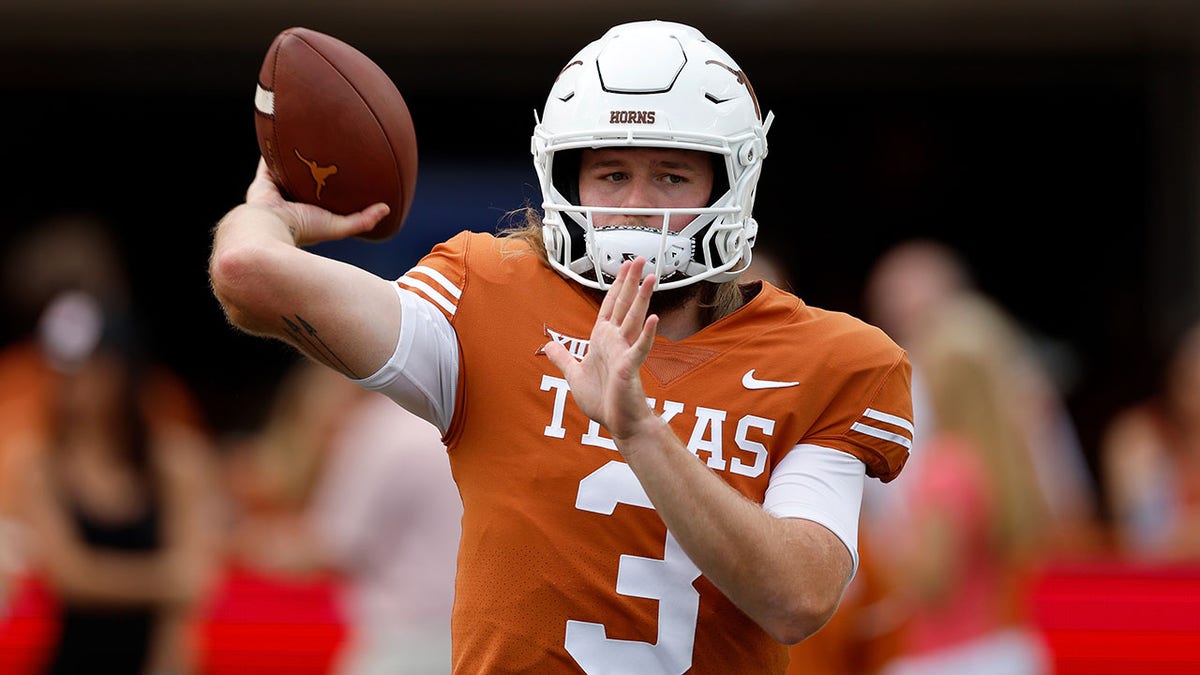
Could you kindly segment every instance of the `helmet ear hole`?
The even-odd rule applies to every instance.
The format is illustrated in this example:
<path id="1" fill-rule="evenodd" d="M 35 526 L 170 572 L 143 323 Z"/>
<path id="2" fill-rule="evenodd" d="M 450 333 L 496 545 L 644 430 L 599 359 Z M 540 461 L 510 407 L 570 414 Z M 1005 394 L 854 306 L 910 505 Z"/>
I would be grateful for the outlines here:
<path id="1" fill-rule="evenodd" d="M 755 160 L 759 158 L 760 154 L 758 143 L 752 139 L 743 143 L 738 149 L 737 154 L 738 162 L 744 167 L 753 164 Z"/>
<path id="2" fill-rule="evenodd" d="M 567 149 L 554 152 L 551 156 L 551 181 L 554 188 L 569 205 L 580 206 L 579 176 L 582 159 L 582 149 Z M 587 249 L 585 227 L 575 220 L 575 214 L 561 213 L 556 216 L 560 220 L 563 231 L 557 232 L 560 251 L 569 242 L 569 250 L 572 257 L 579 255 Z M 572 261 L 564 258 L 563 265 L 569 265 Z"/>
<path id="3" fill-rule="evenodd" d="M 554 186 L 570 205 L 580 206 L 579 177 L 581 163 L 582 151 L 577 149 L 556 151 L 552 159 L 552 182 Z"/>
<path id="4" fill-rule="evenodd" d="M 543 225 L 543 243 L 546 249 L 547 255 L 550 259 L 560 260 L 564 260 L 563 239 L 563 235 L 561 229 Z"/>
<path id="5" fill-rule="evenodd" d="M 708 200 L 707 205 L 711 207 L 730 189 L 729 177 L 726 165 L 726 160 L 724 156 L 716 153 L 709 153 L 712 169 L 713 183 L 711 192 Z"/>

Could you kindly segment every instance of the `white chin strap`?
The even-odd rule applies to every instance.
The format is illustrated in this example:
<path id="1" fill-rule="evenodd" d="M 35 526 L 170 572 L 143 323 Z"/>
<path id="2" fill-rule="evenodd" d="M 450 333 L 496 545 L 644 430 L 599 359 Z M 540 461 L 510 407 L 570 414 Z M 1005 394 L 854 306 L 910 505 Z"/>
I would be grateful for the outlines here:
<path id="1" fill-rule="evenodd" d="M 653 269 L 657 278 L 661 280 L 676 273 L 683 272 L 692 258 L 694 243 L 691 237 L 673 233 L 664 233 L 661 229 L 633 226 L 598 228 L 588 242 L 588 256 L 598 264 L 602 273 L 615 278 L 622 263 L 640 256 L 646 260 L 648 269 Z"/>

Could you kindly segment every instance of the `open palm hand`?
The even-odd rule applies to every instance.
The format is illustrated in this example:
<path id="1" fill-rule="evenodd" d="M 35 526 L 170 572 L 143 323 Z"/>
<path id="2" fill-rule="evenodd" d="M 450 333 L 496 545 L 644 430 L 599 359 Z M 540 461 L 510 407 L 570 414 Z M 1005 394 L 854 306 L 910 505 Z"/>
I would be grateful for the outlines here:
<path id="1" fill-rule="evenodd" d="M 545 351 L 552 363 L 562 371 L 576 402 L 588 417 L 604 426 L 617 442 L 635 434 L 642 423 L 655 417 L 647 404 L 639 372 L 652 346 L 659 317 L 647 313 L 655 282 L 653 275 L 642 276 L 645 260 L 640 258 L 622 265 L 616 279 L 605 295 L 590 337 L 590 343 L 585 358 L 577 360 L 559 343 L 552 341 L 546 345 Z"/>

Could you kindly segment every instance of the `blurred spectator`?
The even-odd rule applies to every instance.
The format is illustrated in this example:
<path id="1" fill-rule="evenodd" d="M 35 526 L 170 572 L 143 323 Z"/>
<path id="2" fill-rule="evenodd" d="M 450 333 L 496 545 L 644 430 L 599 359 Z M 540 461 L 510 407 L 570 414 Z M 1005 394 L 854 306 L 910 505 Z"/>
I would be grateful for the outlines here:
<path id="1" fill-rule="evenodd" d="M 1021 420 L 1024 386 L 1014 366 L 1023 350 L 1022 338 L 1011 320 L 992 303 L 977 295 L 960 293 L 926 316 L 913 344 L 918 347 L 929 404 L 935 412 L 922 446 L 923 466 L 909 487 L 909 521 L 891 567 L 909 613 L 904 630 L 904 655 L 884 669 L 888 675 L 959 673 L 1021 675 L 1049 672 L 1048 656 L 1022 607 L 1024 581 L 1044 552 L 1049 532 L 1048 506 L 1039 496 L 1028 436 Z"/>
<path id="2" fill-rule="evenodd" d="M 72 291 L 85 293 L 114 317 L 131 313 L 130 281 L 120 247 L 106 223 L 87 215 L 67 215 L 42 220 L 15 237 L 4 252 L 2 271 L 4 342 L 0 347 L 0 609 L 9 600 L 3 591 L 10 583 L 22 589 L 28 580 L 28 527 L 20 511 L 29 505 L 21 503 L 30 465 L 36 462 L 30 454 L 46 448 L 56 432 L 63 374 L 50 357 L 37 334 L 38 323 L 51 300 Z M 199 409 L 185 383 L 159 363 L 142 362 L 138 391 L 155 434 L 174 435 L 181 424 L 202 435 L 207 433 Z"/>
<path id="3" fill-rule="evenodd" d="M 878 258 L 869 276 L 863 297 L 867 319 L 881 328 L 908 351 L 913 365 L 913 398 L 916 433 L 913 448 L 903 474 L 888 486 L 868 483 L 864 497 L 864 511 L 872 514 L 864 521 L 877 530 L 890 548 L 891 535 L 904 537 L 903 521 L 928 455 L 922 448 L 931 428 L 936 428 L 938 411 L 925 391 L 924 352 L 919 336 L 943 308 L 965 293 L 978 293 L 970 270 L 960 254 L 941 242 L 915 238 L 895 245 Z M 1065 555 L 1091 552 L 1097 544 L 1097 490 L 1076 431 L 1051 371 L 1028 333 L 1018 326 L 1008 366 L 1019 392 L 1014 413 L 1034 463 L 1036 484 L 1057 534 L 1053 539 L 1057 550 Z"/>
<path id="4" fill-rule="evenodd" d="M 946 245 L 930 240 L 916 239 L 903 242 L 886 251 L 876 261 L 867 278 L 863 299 L 866 319 L 883 330 L 908 352 L 913 369 L 911 386 L 914 416 L 914 433 L 913 444 L 904 474 L 884 488 L 880 486 L 865 485 L 863 510 L 865 525 L 880 538 L 886 556 L 904 539 L 916 474 L 927 458 L 922 445 L 929 436 L 933 415 L 926 391 L 919 355 L 916 351 L 916 336 L 937 310 L 959 294 L 973 287 L 974 283 L 964 261 Z"/>
<path id="5" fill-rule="evenodd" d="M 267 574 L 303 576 L 328 573 L 327 558 L 319 543 L 314 540 L 308 517 L 314 492 L 323 472 L 336 435 L 353 409 L 367 393 L 336 373 L 327 373 L 302 359 L 286 372 L 279 383 L 262 427 L 247 437 L 228 442 L 223 475 L 232 500 L 232 528 L 229 542 L 231 561 Z"/>
<path id="6" fill-rule="evenodd" d="M 5 255 L 3 272 L 4 294 L 12 330 L 19 335 L 31 331 L 48 302 L 64 290 L 71 288 L 88 291 L 107 307 L 124 308 L 130 304 L 130 281 L 120 246 L 106 224 L 93 216 L 78 214 L 55 216 L 34 224 L 16 239 Z"/>
<path id="7" fill-rule="evenodd" d="M 1101 449 L 1103 484 L 1119 547 L 1124 554 L 1138 558 L 1159 560 L 1200 559 L 1200 323 L 1196 323 L 1183 333 L 1171 352 L 1155 396 L 1117 414 L 1104 432 Z"/>
<path id="8" fill-rule="evenodd" d="M 8 340 L 0 349 L 0 578 L 0 584 L 20 570 L 12 552 L 17 543 L 4 543 L 13 537 L 14 529 L 5 526 L 4 516 L 13 506 L 8 468 L 12 463 L 5 455 L 22 437 L 45 435 L 49 430 L 59 376 L 37 338 L 37 322 L 51 299 L 71 290 L 84 292 L 115 313 L 129 313 L 131 304 L 128 273 L 119 247 L 107 225 L 89 216 L 61 216 L 42 221 L 17 238 L 4 256 L 2 270 L 4 306 Z M 145 364 L 143 392 L 152 423 L 184 424 L 205 433 L 202 415 L 186 384 L 159 363 Z"/>
<path id="9" fill-rule="evenodd" d="M 353 630 L 338 671 L 342 675 L 382 675 L 389 672 L 434 675 L 450 673 L 450 621 L 462 511 L 462 504 L 450 471 L 448 458 L 437 429 L 380 394 L 371 393 L 361 407 L 351 415 L 317 492 L 314 508 L 315 527 L 338 569 L 350 579 L 346 599 Z"/>
<path id="10" fill-rule="evenodd" d="M 58 216 L 37 223 L 15 241 L 4 255 L 2 273 L 8 341 L 0 351 L 0 442 L 6 435 L 22 433 L 32 425 L 45 424 L 49 383 L 56 378 L 35 337 L 36 323 L 49 301 L 66 291 L 75 290 L 84 292 L 115 312 L 129 312 L 132 302 L 127 266 L 120 247 L 109 227 L 92 216 Z M 147 398 L 155 419 L 166 419 L 201 428 L 202 415 L 185 383 L 160 364 L 149 364 L 146 374 Z"/>
<path id="11" fill-rule="evenodd" d="M 350 635 L 334 664 L 334 672 L 343 675 L 405 674 L 436 675 L 450 672 L 450 622 L 462 506 L 450 474 L 448 460 L 437 429 L 381 395 L 365 391 L 337 373 L 309 361 L 299 361 L 284 380 L 263 433 L 243 445 L 233 462 L 241 502 L 253 506 L 239 518 L 235 558 L 264 571 L 279 574 L 334 574 L 337 578 Z"/>
<path id="12" fill-rule="evenodd" d="M 789 673 L 870 674 L 889 666 L 893 673 L 916 673 L 939 666 L 931 657 L 954 644 L 968 656 L 973 648 L 995 651 L 981 660 L 1018 668 L 1010 671 L 973 670 L 965 665 L 955 672 L 1039 673 L 1049 667 L 1022 614 L 1023 580 L 1042 558 L 1028 554 L 1039 547 L 1047 556 L 1090 545 L 1094 529 L 1094 487 L 1072 424 L 1059 395 L 1020 327 L 991 302 L 979 296 L 966 263 L 948 246 L 929 240 L 913 240 L 896 246 L 877 261 L 863 295 L 868 317 L 910 352 L 914 368 L 913 397 L 917 431 L 912 455 L 900 480 L 868 486 L 859 536 L 863 562 L 835 616 L 818 634 L 792 647 Z M 988 446 L 976 449 L 954 440 L 964 429 L 969 399 L 942 392 L 958 385 L 948 378 L 969 376 L 955 371 L 956 351 L 972 345 L 983 353 L 966 355 L 993 363 L 975 386 L 1004 390 L 1003 400 L 990 403 L 1003 426 L 988 435 Z M 764 279 L 775 285 L 790 285 L 786 265 L 775 256 L 758 252 L 742 280 Z M 1023 522 L 1030 518 L 1029 540 L 984 534 L 1004 529 L 1003 521 Z M 951 570 L 955 561 L 979 576 L 974 585 L 958 581 L 961 570 Z M 931 656 L 927 661 L 893 661 L 901 654 Z M 940 397 L 966 409 L 948 407 L 942 420 Z M 964 522 L 942 523 L 936 519 L 958 513 Z M 978 609 L 980 618 L 965 622 L 955 611 L 970 615 Z M 991 475 L 993 462 L 1006 467 L 1003 474 Z M 1033 508 L 1033 514 L 1020 514 L 1021 505 Z M 1013 506 L 1015 493 L 1025 500 Z"/>
<path id="13" fill-rule="evenodd" d="M 937 311 L 951 298 L 974 287 L 973 277 L 964 260 L 947 245 L 929 239 L 914 239 L 899 243 L 879 257 L 869 274 L 864 294 L 865 311 L 875 325 L 881 328 L 899 344 L 911 352 L 915 345 L 916 337 Z"/>
<path id="14" fill-rule="evenodd" d="M 59 606 L 58 633 L 47 663 L 47 673 L 189 673 L 195 663 L 188 631 L 210 586 L 217 549 L 211 448 L 205 437 L 182 425 L 150 422 L 145 404 L 145 361 L 133 320 L 127 313 L 107 307 L 96 297 L 75 290 L 56 297 L 41 315 L 38 345 L 53 374 L 44 381 L 45 425 L 26 425 L 6 436 L 10 473 L 8 485 L 15 521 L 26 526 L 30 570 L 46 579 Z"/>

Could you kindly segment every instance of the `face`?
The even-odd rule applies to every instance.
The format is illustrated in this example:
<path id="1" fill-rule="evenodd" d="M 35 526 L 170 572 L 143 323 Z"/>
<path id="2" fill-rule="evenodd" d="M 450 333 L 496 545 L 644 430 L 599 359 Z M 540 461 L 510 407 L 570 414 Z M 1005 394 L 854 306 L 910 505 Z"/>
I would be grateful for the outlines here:
<path id="1" fill-rule="evenodd" d="M 708 154 L 698 151 L 660 148 L 603 148 L 582 150 L 579 185 L 581 204 L 589 206 L 641 208 L 694 208 L 707 206 L 713 186 L 713 166 Z M 637 225 L 657 229 L 661 227 L 661 217 L 618 214 L 595 214 L 593 221 L 594 226 Z M 671 218 L 670 229 L 676 233 L 694 219 L 695 214 L 682 214 Z"/>

